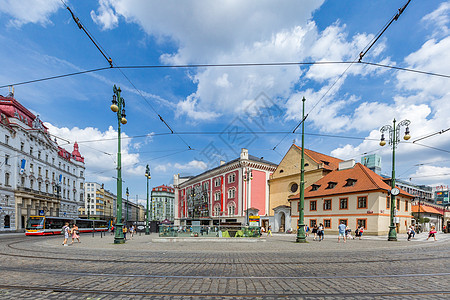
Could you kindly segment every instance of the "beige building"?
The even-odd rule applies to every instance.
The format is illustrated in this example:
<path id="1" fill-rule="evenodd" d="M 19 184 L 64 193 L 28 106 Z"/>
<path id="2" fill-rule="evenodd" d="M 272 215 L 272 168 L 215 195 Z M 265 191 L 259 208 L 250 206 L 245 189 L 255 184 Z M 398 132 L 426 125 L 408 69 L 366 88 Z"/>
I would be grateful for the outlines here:
<path id="1" fill-rule="evenodd" d="M 338 168 L 312 184 L 310 181 L 305 191 L 304 220 L 306 225 L 312 227 L 316 224 L 323 223 L 325 230 L 325 234 L 329 233 L 334 234 L 338 233 L 338 226 L 342 221 L 354 231 L 358 225 L 365 228 L 364 234 L 375 235 L 383 235 L 388 234 L 390 222 L 390 185 L 380 176 L 361 164 L 352 160 L 340 163 Z M 396 197 L 395 210 L 396 214 L 394 218 L 398 233 L 405 233 L 407 228 L 412 222 L 412 215 L 411 200 L 415 197 L 400 189 L 400 194 Z M 292 215 L 291 226 L 296 228 L 299 215 L 298 208 L 299 194 L 290 197 Z"/>
<path id="2" fill-rule="evenodd" d="M 270 220 L 274 232 L 285 232 L 291 228 L 295 230 L 298 225 L 291 218 L 291 205 L 289 202 L 289 197 L 299 193 L 300 177 L 301 147 L 293 144 L 285 155 L 275 171 L 271 176 L 269 182 L 270 188 L 269 217 L 262 217 L 262 225 L 266 227 Z M 329 173 L 337 169 L 339 164 L 342 160 L 332 157 L 307 149 L 305 149 L 305 188 L 309 186 Z"/>

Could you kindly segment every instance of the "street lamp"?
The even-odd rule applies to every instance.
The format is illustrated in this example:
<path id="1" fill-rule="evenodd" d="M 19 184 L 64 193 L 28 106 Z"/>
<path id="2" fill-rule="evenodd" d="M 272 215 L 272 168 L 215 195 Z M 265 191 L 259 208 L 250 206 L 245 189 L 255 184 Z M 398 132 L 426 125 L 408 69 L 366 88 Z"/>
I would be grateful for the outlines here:
<path id="1" fill-rule="evenodd" d="M 248 182 L 247 183 L 247 195 L 246 200 L 247 198 L 246 205 L 246 225 L 249 226 L 249 206 L 248 208 L 249 203 L 250 191 L 249 193 L 250 182 L 253 178 L 251 169 L 247 168 L 244 175 L 244 181 Z"/>
<path id="2" fill-rule="evenodd" d="M 393 122 L 393 126 L 387 125 L 383 126 L 380 130 L 381 134 L 380 146 L 386 145 L 384 134 L 386 131 L 389 135 L 389 143 L 392 148 L 392 174 L 390 196 L 391 194 L 390 217 L 390 221 L 388 241 L 397 241 L 397 235 L 396 228 L 394 224 L 395 200 L 395 196 L 399 194 L 399 190 L 396 188 L 395 181 L 395 150 L 397 146 L 400 141 L 399 135 L 400 135 L 400 126 L 406 126 L 404 139 L 409 141 L 410 137 L 409 127 L 410 121 L 406 120 L 401 121 L 396 125 L 396 121 L 394 118 Z"/>
<path id="3" fill-rule="evenodd" d="M 121 91 L 120 86 L 118 89 L 114 84 L 113 91 L 114 93 L 112 103 L 110 107 L 113 112 L 117 113 L 118 125 L 118 142 L 117 165 L 117 221 L 116 225 L 114 243 L 117 244 L 121 244 L 125 243 L 125 241 L 122 230 L 122 189 L 121 166 L 121 124 L 125 125 L 127 122 L 125 111 L 125 103 L 124 99 L 120 95 Z"/>
<path id="4" fill-rule="evenodd" d="M 127 202 L 126 205 L 126 220 L 125 224 L 128 224 L 128 211 L 129 201 L 128 203 L 129 191 L 127 186 L 126 191 Z"/>
<path id="5" fill-rule="evenodd" d="M 146 229 L 145 234 L 148 235 L 150 234 L 149 229 L 149 179 L 151 179 L 150 169 L 148 165 L 146 167 L 145 177 L 147 178 L 147 199 L 146 216 Z"/>
<path id="6" fill-rule="evenodd" d="M 90 200 L 90 194 L 87 195 L 88 206 L 87 204 L 88 212 L 88 219 L 90 219 L 90 202 L 91 198 Z"/>
<path id="7" fill-rule="evenodd" d="M 300 194 L 298 206 L 299 215 L 298 224 L 298 228 L 296 242 L 301 243 L 307 243 L 306 239 L 304 219 L 304 171 L 305 173 L 304 166 L 304 138 L 305 108 L 305 102 L 306 100 L 304 96 L 302 99 L 303 104 L 302 115 L 302 133 L 301 158 L 301 162 L 300 169 L 301 167 L 300 190 Z"/>

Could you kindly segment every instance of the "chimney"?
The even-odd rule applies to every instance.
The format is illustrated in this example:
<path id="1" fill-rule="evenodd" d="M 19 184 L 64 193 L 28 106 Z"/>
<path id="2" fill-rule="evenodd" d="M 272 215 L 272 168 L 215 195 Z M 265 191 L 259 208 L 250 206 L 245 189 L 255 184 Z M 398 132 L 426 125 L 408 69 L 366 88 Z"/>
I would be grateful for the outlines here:
<path id="1" fill-rule="evenodd" d="M 242 148 L 241 150 L 240 159 L 243 160 L 248 160 L 249 156 L 248 153 L 248 149 Z"/>
<path id="2" fill-rule="evenodd" d="M 339 163 L 339 167 L 338 170 L 342 170 L 349 169 L 353 168 L 355 165 L 355 160 L 353 159 L 345 161 Z"/>

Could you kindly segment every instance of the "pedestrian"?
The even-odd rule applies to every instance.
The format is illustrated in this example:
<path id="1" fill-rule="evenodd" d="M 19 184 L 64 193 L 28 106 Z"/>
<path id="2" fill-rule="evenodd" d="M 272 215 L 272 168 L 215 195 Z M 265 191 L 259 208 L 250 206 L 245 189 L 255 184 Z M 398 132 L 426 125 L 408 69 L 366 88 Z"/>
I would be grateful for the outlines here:
<path id="1" fill-rule="evenodd" d="M 354 239 L 354 237 L 352 237 L 352 232 L 351 228 L 347 226 L 346 229 L 346 238 L 349 239 Z"/>
<path id="2" fill-rule="evenodd" d="M 313 240 L 315 241 L 317 237 L 318 227 L 316 224 L 313 226 L 312 232 L 314 235 L 314 236 Z"/>
<path id="3" fill-rule="evenodd" d="M 309 235 L 309 233 L 310 229 L 308 225 L 306 225 L 306 229 L 305 232 L 307 238 Z"/>
<path id="4" fill-rule="evenodd" d="M 360 235 L 360 230 L 358 226 L 355 231 L 355 238 L 359 237 Z"/>
<path id="5" fill-rule="evenodd" d="M 435 230 L 435 226 L 432 226 L 429 232 L 429 234 L 426 240 L 427 240 L 431 237 L 435 238 L 434 239 L 434 241 L 437 241 L 436 236 L 437 231 Z"/>
<path id="6" fill-rule="evenodd" d="M 324 228 L 322 223 L 320 223 L 318 228 L 317 233 L 319 238 L 319 242 L 320 241 L 324 239 Z"/>
<path id="7" fill-rule="evenodd" d="M 63 244 L 64 246 L 68 246 L 67 243 L 67 241 L 69 237 L 70 229 L 69 224 L 70 223 L 66 222 L 62 229 L 62 231 L 64 235 L 64 239 Z"/>
<path id="8" fill-rule="evenodd" d="M 114 235 L 114 226 L 115 225 L 111 224 L 111 235 Z"/>
<path id="9" fill-rule="evenodd" d="M 75 239 L 77 239 L 78 243 L 80 243 L 79 236 L 79 229 L 77 225 L 75 224 L 74 224 L 71 230 L 72 238 L 72 240 L 71 244 L 73 244 Z"/>
<path id="10" fill-rule="evenodd" d="M 338 244 L 340 241 L 341 235 L 343 238 L 344 244 L 346 241 L 346 230 L 347 226 L 344 223 L 344 221 L 341 221 L 341 224 L 338 225 L 339 236 L 338 237 Z"/>
<path id="11" fill-rule="evenodd" d="M 264 236 L 263 235 L 264 232 L 265 234 L 265 228 L 266 227 L 262 226 L 261 229 L 260 237 Z"/>
<path id="12" fill-rule="evenodd" d="M 130 239 L 132 240 L 134 232 L 135 232 L 135 227 L 133 224 L 130 228 Z"/>
<path id="13" fill-rule="evenodd" d="M 270 236 L 268 235 L 272 236 L 271 224 L 270 226 L 269 224 L 267 232 L 267 236 Z"/>
<path id="14" fill-rule="evenodd" d="M 360 226 L 359 231 L 359 239 L 361 240 L 363 235 L 364 229 L 364 227 L 362 226 Z"/>
<path id="15" fill-rule="evenodd" d="M 407 240 L 410 241 L 414 234 L 414 228 L 412 225 L 408 227 L 407 234 Z"/>
<path id="16" fill-rule="evenodd" d="M 126 234 L 128 230 L 127 226 L 125 224 L 122 229 L 124 238 L 126 241 Z"/>
<path id="17" fill-rule="evenodd" d="M 410 227 L 412 232 L 412 237 L 414 240 L 416 232 L 415 229 L 415 228 L 412 224 Z"/>

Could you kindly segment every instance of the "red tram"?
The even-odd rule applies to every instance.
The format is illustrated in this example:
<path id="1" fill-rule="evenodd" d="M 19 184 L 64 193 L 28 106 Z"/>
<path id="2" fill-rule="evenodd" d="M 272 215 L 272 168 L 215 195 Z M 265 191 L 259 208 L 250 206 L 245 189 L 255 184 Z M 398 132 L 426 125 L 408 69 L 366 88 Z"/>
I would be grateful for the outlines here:
<path id="1" fill-rule="evenodd" d="M 27 221 L 25 235 L 57 235 L 61 234 L 62 228 L 67 221 L 70 225 L 77 224 L 80 233 L 94 232 L 99 231 L 108 231 L 108 225 L 106 221 L 102 220 L 80 219 L 67 218 L 57 217 L 35 216 L 30 216 Z"/>

